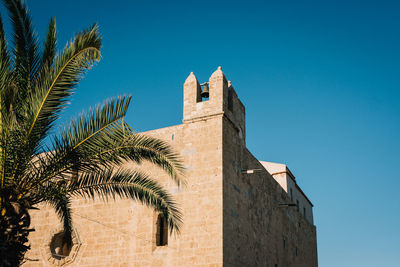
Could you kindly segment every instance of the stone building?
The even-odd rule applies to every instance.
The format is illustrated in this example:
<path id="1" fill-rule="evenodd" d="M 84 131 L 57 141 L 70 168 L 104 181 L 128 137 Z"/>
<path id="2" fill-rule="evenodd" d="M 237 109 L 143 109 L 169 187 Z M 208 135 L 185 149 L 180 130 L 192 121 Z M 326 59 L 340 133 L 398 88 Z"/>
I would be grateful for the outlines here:
<path id="1" fill-rule="evenodd" d="M 184 84 L 183 124 L 146 132 L 147 134 L 167 141 L 181 154 L 187 169 L 186 174 L 187 185 L 179 188 L 162 171 L 151 165 L 143 167 L 174 195 L 184 214 L 184 223 L 180 235 L 168 235 L 163 219 L 149 208 L 128 200 L 118 200 L 106 203 L 80 199 L 73 199 L 74 243 L 71 250 L 64 248 L 60 241 L 61 224 L 51 208 L 43 206 L 32 214 L 32 225 L 37 230 L 30 235 L 32 249 L 27 256 L 30 260 L 24 266 L 217 266 L 314 267 L 318 265 L 317 258 L 316 228 L 313 224 L 312 204 L 297 184 L 296 180 L 286 165 L 260 161 L 254 157 L 246 147 L 245 110 L 234 89 L 219 67 L 204 86 L 200 85 L 194 74 L 190 74 Z M 209 96 L 204 92 L 209 86 Z"/>

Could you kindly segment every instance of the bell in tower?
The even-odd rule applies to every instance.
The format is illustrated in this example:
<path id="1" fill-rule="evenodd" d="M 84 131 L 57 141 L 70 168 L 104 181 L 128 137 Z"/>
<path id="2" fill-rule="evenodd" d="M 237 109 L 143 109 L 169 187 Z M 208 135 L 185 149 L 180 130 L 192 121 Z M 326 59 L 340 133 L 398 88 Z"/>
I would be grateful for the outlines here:
<path id="1" fill-rule="evenodd" d="M 201 97 L 204 98 L 209 98 L 209 87 L 207 82 L 206 82 L 202 84 L 203 88 L 202 87 Z"/>

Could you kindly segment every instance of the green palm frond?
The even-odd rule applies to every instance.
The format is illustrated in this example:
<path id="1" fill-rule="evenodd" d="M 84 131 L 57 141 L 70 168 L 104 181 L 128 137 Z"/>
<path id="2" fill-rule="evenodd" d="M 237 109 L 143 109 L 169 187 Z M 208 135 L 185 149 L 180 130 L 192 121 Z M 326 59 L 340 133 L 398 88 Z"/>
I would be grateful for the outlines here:
<path id="1" fill-rule="evenodd" d="M 135 161 L 140 163 L 143 160 L 147 160 L 165 170 L 174 180 L 179 185 L 186 182 L 182 178 L 184 175 L 184 167 L 182 163 L 182 159 L 178 153 L 176 153 L 168 143 L 159 139 L 143 134 L 137 134 L 133 135 L 130 135 L 123 145 L 115 147 L 101 153 L 100 157 L 107 158 L 106 156 L 110 157 L 114 153 L 123 153 L 125 159 Z"/>
<path id="2" fill-rule="evenodd" d="M 6 42 L 3 24 L 1 17 L 0 18 L 0 81 L 3 81 L 4 79 L 4 74 L 3 74 L 5 71 L 9 72 L 10 63 L 10 59 L 9 57 L 7 41 Z M 1 85 L 3 86 L 3 82 Z"/>
<path id="3" fill-rule="evenodd" d="M 22 90 L 26 90 L 31 87 L 31 82 L 35 77 L 38 70 L 40 59 L 40 55 L 38 52 L 38 45 L 36 33 L 34 32 L 31 18 L 25 5 L 21 1 L 13 0 L 4 0 L 6 6 L 9 11 L 14 31 L 14 40 L 15 44 L 14 55 L 14 62 L 15 74 L 18 78 L 17 80 L 21 89 Z"/>
<path id="4" fill-rule="evenodd" d="M 40 77 L 34 93 L 30 99 L 31 105 L 29 117 L 29 129 L 26 138 L 31 139 L 42 137 L 52 125 L 52 124 L 58 117 L 60 111 L 65 107 L 68 99 L 71 95 L 86 71 L 92 66 L 94 62 L 100 60 L 100 55 L 101 39 L 99 35 L 97 24 L 90 28 L 90 29 L 77 34 L 73 41 L 67 47 L 60 56 L 56 57 L 54 63 L 54 67 Z"/>
<path id="5" fill-rule="evenodd" d="M 74 121 L 61 133 L 61 137 L 53 139 L 54 147 L 46 156 L 46 163 L 43 164 L 43 169 L 38 172 L 31 174 L 30 177 L 36 177 L 33 184 L 39 184 L 64 174 L 75 170 L 84 171 L 90 171 L 115 165 L 127 160 L 139 163 L 145 160 L 153 163 L 166 171 L 175 181 L 179 186 L 184 180 L 182 179 L 184 167 L 183 167 L 180 156 L 165 142 L 154 138 L 139 134 L 135 134 L 127 124 L 121 120 L 125 115 L 130 101 L 130 97 L 122 97 L 115 100 L 111 99 L 102 106 L 81 115 L 78 119 Z"/>
<path id="6" fill-rule="evenodd" d="M 162 213 L 168 222 L 170 231 L 179 233 L 180 227 L 182 223 L 182 215 L 176 203 L 170 195 L 156 182 L 152 180 L 146 175 L 140 172 L 132 170 L 120 169 L 114 172 L 110 169 L 98 172 L 85 173 L 79 176 L 80 177 L 68 185 L 67 189 L 71 195 L 78 195 L 84 197 L 106 199 L 110 197 L 114 198 L 118 196 L 122 198 L 129 198 L 140 202 Z"/>
<path id="7" fill-rule="evenodd" d="M 121 134 L 124 130 L 124 125 L 118 125 L 112 130 L 114 132 L 106 131 L 99 136 L 99 144 L 101 144 L 101 149 L 96 153 L 86 155 L 87 159 L 101 165 L 109 163 L 118 164 L 122 163 L 124 160 L 133 161 L 140 164 L 143 161 L 148 161 L 163 169 L 178 185 L 186 182 L 182 178 L 184 175 L 184 167 L 180 156 L 175 152 L 173 150 L 169 144 L 161 140 L 142 134 L 131 134 L 126 138 L 122 140 L 108 138 L 109 136 Z M 89 150 L 85 150 L 86 153 Z"/>
<path id="8" fill-rule="evenodd" d="M 121 120 L 125 115 L 130 98 L 119 98 L 121 99 L 107 101 L 103 106 L 82 115 L 62 132 L 60 139 L 55 139 L 55 144 L 54 151 L 61 151 L 55 155 L 59 158 L 50 157 L 49 163 L 53 166 L 56 164 L 60 165 L 59 173 L 69 170 L 76 169 L 82 171 L 89 169 L 93 169 L 107 167 L 121 163 L 126 160 L 140 163 L 144 160 L 155 164 L 167 172 L 175 181 L 179 185 L 184 181 L 182 178 L 184 170 L 180 156 L 165 142 L 158 139 L 146 136 L 142 134 L 135 134 L 127 124 Z M 49 177 L 47 173 L 44 177 Z"/>
<path id="9" fill-rule="evenodd" d="M 180 156 L 164 141 L 141 134 L 135 134 L 128 125 L 122 119 L 125 115 L 130 99 L 130 97 L 124 105 L 124 98 L 115 100 L 115 105 L 113 100 L 107 102 L 101 107 L 82 115 L 61 133 L 61 137 L 62 141 L 57 143 L 68 144 L 68 147 L 72 147 L 73 153 L 81 158 L 81 162 L 92 162 L 97 165 L 104 166 L 108 166 L 109 163 L 114 164 L 118 164 L 125 160 L 130 160 L 139 163 L 144 160 L 150 161 L 163 169 L 179 184 L 182 182 L 181 178 L 183 174 L 184 170 Z"/>
<path id="10" fill-rule="evenodd" d="M 10 63 L 11 65 L 7 42 L 5 38 L 3 23 L 0 16 L 0 108 L 1 106 L 0 115 L 1 116 L 0 123 L 1 123 L 0 132 L 4 128 L 2 127 L 7 119 L 9 113 L 11 100 L 9 93 L 10 76 Z"/>
<path id="11" fill-rule="evenodd" d="M 7 48 L 7 46 L 2 20 L 0 16 L 0 178 L 0 188 L 3 188 L 5 180 L 4 176 L 4 168 L 6 157 L 6 145 L 7 127 L 3 127 L 8 124 L 9 119 L 9 114 L 10 98 L 7 93 L 8 91 L 10 80 L 10 63 L 9 54 Z"/>
<path id="12" fill-rule="evenodd" d="M 44 49 L 42 59 L 42 63 L 41 61 L 42 67 L 46 65 L 49 69 L 52 64 L 56 55 L 57 44 L 56 31 L 56 22 L 55 18 L 51 18 L 48 27 L 46 39 L 44 45 Z"/>
<path id="13" fill-rule="evenodd" d="M 140 163 L 147 161 L 162 169 L 179 185 L 183 182 L 184 168 L 179 154 L 174 151 L 168 143 L 142 134 L 136 134 L 123 119 L 126 115 L 131 97 L 126 96 L 108 100 L 102 105 L 88 111 L 74 120 L 57 135 L 50 137 L 50 131 L 85 73 L 100 59 L 101 38 L 96 25 L 77 34 L 61 53 L 57 53 L 56 23 L 54 18 L 50 20 L 42 54 L 38 50 L 38 41 L 27 8 L 22 0 L 3 0 L 9 12 L 14 32 L 14 39 L 9 49 L 5 36 L 2 21 L 0 16 L 0 242 L 0 266 L 6 265 L 10 262 L 20 262 L 29 246 L 25 246 L 30 231 L 29 210 L 42 202 L 46 202 L 53 207 L 63 223 L 66 242 L 71 245 L 72 222 L 70 198 L 77 196 L 107 200 L 117 196 L 134 200 L 144 204 L 162 213 L 168 221 L 171 232 L 178 233 L 182 222 L 182 214 L 172 196 L 156 182 L 143 173 L 133 170 L 120 169 L 120 164 L 129 161 Z M 10 224 L 14 224 L 15 234 L 5 237 L 1 233 L 7 232 Z M 5 245 L 4 238 L 14 240 Z M 8 251 L 15 251 L 13 260 Z M 44 140 L 51 140 L 51 144 Z"/>
<path id="14" fill-rule="evenodd" d="M 71 122 L 68 127 L 62 132 L 61 137 L 55 136 L 53 140 L 53 147 L 46 155 L 46 160 L 39 165 L 43 168 L 38 172 L 34 172 L 29 176 L 36 178 L 33 184 L 40 184 L 45 181 L 52 179 L 69 171 L 73 171 L 78 169 L 82 171 L 101 168 L 101 165 L 97 165 L 98 162 L 90 161 L 85 162 L 86 156 L 91 151 L 86 151 L 90 143 L 106 130 L 112 129 L 121 119 L 125 117 L 131 98 L 132 97 L 121 97 L 116 99 L 112 99 L 106 102 L 102 107 L 98 107 L 87 114 L 81 115 L 78 119 Z M 93 153 L 97 153 L 102 149 L 99 145 L 91 150 L 95 149 Z M 125 137 L 123 134 L 118 136 L 122 141 Z M 131 134 L 130 128 L 127 128 L 126 134 Z"/>
<path id="15" fill-rule="evenodd" d="M 66 47 L 62 54 L 55 58 L 53 67 L 42 73 L 37 83 L 36 87 L 28 101 L 29 107 L 26 112 L 25 136 L 22 138 L 20 147 L 16 150 L 20 152 L 18 159 L 12 172 L 13 178 L 18 173 L 22 171 L 21 167 L 23 163 L 30 159 L 31 155 L 36 154 L 41 152 L 41 145 L 48 132 L 51 128 L 55 120 L 59 117 L 59 113 L 65 106 L 70 96 L 85 72 L 92 66 L 94 62 L 100 60 L 100 55 L 101 39 L 98 32 L 98 27 L 95 25 L 89 29 L 77 34 L 73 41 Z"/>
<path id="16" fill-rule="evenodd" d="M 100 149 L 97 144 L 93 144 L 98 137 L 107 130 L 112 128 L 125 117 L 129 104 L 131 100 L 131 96 L 126 97 L 120 97 L 106 101 L 103 105 L 98 107 L 93 110 L 89 110 L 89 112 L 81 114 L 77 120 L 73 120 L 70 124 L 61 134 L 62 141 L 66 146 L 70 147 L 74 150 L 80 149 L 82 150 L 89 149 L 93 149 L 97 150 Z M 126 137 L 123 135 L 117 139 Z M 129 131 L 131 129 L 125 129 Z M 128 135 L 131 132 L 127 132 Z M 110 138 L 114 138 L 111 135 Z M 94 145 L 94 148 L 90 146 Z"/>

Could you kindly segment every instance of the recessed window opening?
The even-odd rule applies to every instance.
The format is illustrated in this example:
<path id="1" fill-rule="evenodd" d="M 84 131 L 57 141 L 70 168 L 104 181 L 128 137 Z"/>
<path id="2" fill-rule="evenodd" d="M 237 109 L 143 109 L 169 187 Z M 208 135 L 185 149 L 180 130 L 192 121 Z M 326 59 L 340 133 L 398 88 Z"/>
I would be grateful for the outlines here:
<path id="1" fill-rule="evenodd" d="M 290 197 L 293 202 L 293 191 L 291 187 L 290 189 Z"/>
<path id="2" fill-rule="evenodd" d="M 159 214 L 157 218 L 157 224 L 156 241 L 156 245 L 159 246 L 166 246 L 168 243 L 168 227 L 167 222 L 163 215 L 161 214 Z"/>
<path id="3" fill-rule="evenodd" d="M 300 210 L 299 201 L 300 200 L 296 200 L 297 210 L 299 211 Z"/>
<path id="4" fill-rule="evenodd" d="M 283 248 L 286 248 L 286 239 L 287 238 L 283 237 Z"/>
<path id="5" fill-rule="evenodd" d="M 304 216 L 306 216 L 306 208 L 304 206 L 303 211 Z"/>
<path id="6" fill-rule="evenodd" d="M 209 85 L 206 81 L 205 83 L 201 84 L 201 101 L 208 101 L 209 99 Z"/>

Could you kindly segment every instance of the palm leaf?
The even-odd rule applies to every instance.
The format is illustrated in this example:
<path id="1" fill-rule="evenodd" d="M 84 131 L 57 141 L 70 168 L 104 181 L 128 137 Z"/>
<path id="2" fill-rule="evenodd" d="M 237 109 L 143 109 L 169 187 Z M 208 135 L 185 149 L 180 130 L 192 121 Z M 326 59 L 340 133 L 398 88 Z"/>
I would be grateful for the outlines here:
<path id="1" fill-rule="evenodd" d="M 83 172 L 110 167 L 128 160 L 139 163 L 145 160 L 152 162 L 166 171 L 179 185 L 183 182 L 182 178 L 184 169 L 182 165 L 180 156 L 174 152 L 170 146 L 166 143 L 157 139 L 133 133 L 132 129 L 121 120 L 125 115 L 130 101 L 130 97 L 122 97 L 115 100 L 109 100 L 102 106 L 83 114 L 76 120 L 71 122 L 70 126 L 63 130 L 61 137 L 53 139 L 54 147 L 46 156 L 46 162 L 42 165 L 44 169 L 27 176 L 35 177 L 32 187 L 55 178 L 63 176 L 66 173 L 70 173 L 76 170 Z"/>
<path id="2" fill-rule="evenodd" d="M 77 179 L 68 185 L 67 189 L 70 194 L 94 199 L 95 197 L 105 200 L 111 197 L 115 199 L 116 195 L 122 198 L 129 198 L 140 202 L 162 213 L 168 222 L 170 231 L 179 233 L 182 222 L 182 215 L 175 202 L 171 196 L 157 183 L 144 174 L 133 170 L 119 169 L 115 172 L 109 169 L 98 172 L 84 173 Z"/>
<path id="3" fill-rule="evenodd" d="M 10 61 L 9 54 L 7 48 L 7 43 L 5 37 L 4 29 L 3 24 L 1 17 L 0 18 L 0 81 L 1 81 L 0 85 L 2 86 L 6 85 L 3 83 L 4 79 L 4 72 L 9 72 Z M 1 88 L 2 90 L 0 91 L 3 91 L 3 88 Z"/>
<path id="4" fill-rule="evenodd" d="M 82 163 L 82 155 L 79 153 L 80 147 L 83 143 L 88 142 L 100 133 L 109 127 L 111 127 L 125 116 L 131 97 L 122 97 L 115 100 L 113 99 L 106 102 L 102 107 L 98 107 L 94 110 L 90 111 L 87 116 L 81 115 L 78 119 L 71 122 L 67 131 L 66 129 L 60 138 L 55 137 L 53 140 L 53 148 L 46 155 L 46 161 L 39 165 L 43 168 L 37 172 L 31 174 L 30 177 L 35 177 L 34 184 L 40 184 L 66 172 L 73 171 L 77 169 L 81 170 L 85 170 L 84 166 L 91 166 L 91 168 L 99 168 L 102 166 L 96 166 L 96 162 L 91 162 L 87 164 Z"/>
<path id="5" fill-rule="evenodd" d="M 63 143 L 74 150 L 86 146 L 84 149 L 88 148 L 88 144 L 108 129 L 111 128 L 125 117 L 131 98 L 130 96 L 126 97 L 120 97 L 106 101 L 103 105 L 80 115 L 77 120 L 73 120 L 67 128 L 61 133 L 62 141 Z M 130 128 L 125 130 L 129 131 L 127 134 L 130 134 Z M 123 138 L 126 136 L 120 136 Z"/>
<path id="6" fill-rule="evenodd" d="M 42 67 L 46 65 L 49 69 L 52 64 L 54 60 L 56 53 L 57 42 L 56 35 L 56 23 L 55 18 L 51 18 L 48 27 L 46 39 L 44 45 L 44 49 L 42 59 L 42 63 L 41 61 Z"/>
<path id="7" fill-rule="evenodd" d="M 10 101 L 11 97 L 7 94 L 9 86 L 10 74 L 10 63 L 9 54 L 8 54 L 3 25 L 1 17 L 0 18 L 0 173 L 1 179 L 0 184 L 0 188 L 4 187 L 5 176 L 4 173 L 4 168 L 6 157 L 6 150 L 5 150 L 7 139 L 7 128 L 8 122 Z"/>
<path id="8" fill-rule="evenodd" d="M 60 56 L 56 57 L 53 67 L 40 75 L 36 88 L 33 92 L 28 102 L 29 106 L 26 116 L 26 135 L 22 138 L 21 146 L 17 151 L 21 152 L 17 163 L 12 173 L 13 178 L 19 172 L 23 171 L 20 167 L 22 163 L 28 161 L 32 155 L 42 152 L 41 145 L 48 132 L 53 125 L 53 122 L 59 117 L 59 113 L 65 106 L 67 102 L 86 70 L 90 68 L 95 61 L 99 60 L 100 56 L 101 39 L 99 35 L 97 26 L 95 25 L 89 29 L 78 34 L 67 47 Z"/>
<path id="9" fill-rule="evenodd" d="M 58 117 L 60 110 L 64 108 L 68 99 L 71 95 L 86 71 L 92 66 L 94 62 L 99 60 L 100 56 L 101 39 L 99 35 L 97 25 L 94 26 L 88 30 L 79 33 L 61 55 L 55 59 L 54 68 L 50 70 L 41 77 L 36 88 L 31 100 L 31 117 L 29 121 L 29 130 L 27 134 L 26 139 L 42 137 L 52 125 L 52 124 Z"/>
<path id="10" fill-rule="evenodd" d="M 15 57 L 14 62 L 15 74 L 18 78 L 19 88 L 24 91 L 31 87 L 30 83 L 35 77 L 37 73 L 40 59 L 40 54 L 36 51 L 38 50 L 37 37 L 33 29 L 31 17 L 29 15 L 26 7 L 21 1 L 11 0 L 4 0 L 5 4 L 9 11 L 14 31 L 14 40 L 15 44 L 14 55 Z"/>
<path id="11" fill-rule="evenodd" d="M 7 47 L 3 26 L 0 18 L 0 209 L 0 232 L 6 226 L 4 214 L 13 210 L 6 205 L 14 202 L 23 207 L 28 217 L 11 218 L 26 224 L 21 232 L 24 239 L 18 241 L 19 249 L 9 247 L 7 251 L 19 250 L 18 255 L 22 256 L 29 247 L 24 245 L 29 233 L 29 216 L 28 209 L 41 202 L 46 202 L 53 206 L 63 223 L 66 241 L 71 244 L 72 221 L 70 199 L 74 196 L 105 199 L 118 196 L 138 201 L 162 213 L 168 221 L 171 232 L 179 232 L 182 221 L 182 215 L 173 198 L 157 183 L 144 174 L 134 170 L 119 169 L 118 164 L 128 161 L 140 162 L 148 161 L 161 168 L 180 185 L 184 169 L 180 157 L 167 143 L 154 138 L 135 133 L 130 126 L 123 121 L 127 111 L 131 98 L 125 97 L 109 100 L 103 105 L 81 115 L 52 140 L 52 148 L 45 141 L 61 111 L 65 106 L 85 73 L 100 58 L 101 38 L 96 25 L 77 34 L 61 53 L 57 55 L 56 24 L 55 19 L 50 19 L 43 54 L 38 53 L 38 41 L 32 26 L 32 21 L 22 0 L 3 0 L 9 11 L 14 32 L 13 45 L 12 50 Z M 0 258 L 0 265 L 8 261 Z M 16 262 L 22 260 L 17 256 Z M 77 176 L 78 171 L 82 176 Z"/>

